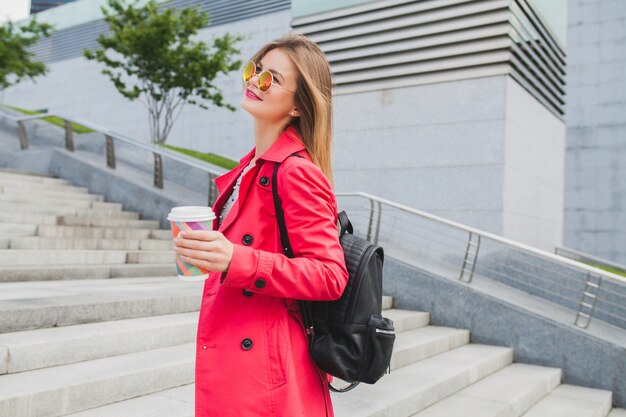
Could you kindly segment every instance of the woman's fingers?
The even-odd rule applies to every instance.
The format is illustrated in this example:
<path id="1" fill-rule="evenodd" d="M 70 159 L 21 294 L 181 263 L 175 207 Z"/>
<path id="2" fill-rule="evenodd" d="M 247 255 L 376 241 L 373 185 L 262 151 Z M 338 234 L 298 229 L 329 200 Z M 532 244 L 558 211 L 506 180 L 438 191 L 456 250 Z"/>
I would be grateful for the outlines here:
<path id="1" fill-rule="evenodd" d="M 212 251 L 216 250 L 220 246 L 219 242 L 213 241 L 208 241 L 196 240 L 178 237 L 174 241 L 175 247 L 180 247 L 199 250 Z"/>
<path id="2" fill-rule="evenodd" d="M 193 230 L 187 231 L 187 230 L 179 233 L 177 237 L 181 237 L 185 239 L 205 241 L 214 241 L 219 239 L 223 235 L 220 231 L 206 230 Z"/>
<path id="3" fill-rule="evenodd" d="M 214 271 L 224 271 L 228 269 L 233 251 L 233 245 L 221 232 L 213 231 L 185 231 L 180 233 L 174 240 L 174 249 L 183 261 L 204 269 Z"/>

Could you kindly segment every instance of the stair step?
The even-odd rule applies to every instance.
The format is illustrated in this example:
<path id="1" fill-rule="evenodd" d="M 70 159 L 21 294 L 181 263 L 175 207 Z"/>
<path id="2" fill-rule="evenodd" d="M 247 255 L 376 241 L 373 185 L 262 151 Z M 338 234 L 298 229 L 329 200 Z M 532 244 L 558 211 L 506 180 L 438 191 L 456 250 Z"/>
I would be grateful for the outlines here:
<path id="1" fill-rule="evenodd" d="M 534 405 L 523 417 L 587 417 L 606 416 L 611 409 L 612 399 L 612 392 L 608 391 L 581 387 L 569 385 L 561 385 Z"/>
<path id="2" fill-rule="evenodd" d="M 88 188 L 64 184 L 50 183 L 40 183 L 18 179 L 9 179 L 0 177 L 0 187 L 18 188 L 18 187 L 29 191 L 34 194 L 41 190 L 50 191 L 56 191 L 68 193 L 88 193 Z"/>
<path id="3" fill-rule="evenodd" d="M 136 352 L 195 342 L 198 312 L 186 313 L 94 323 L 0 334 L 0 343 L 5 349 L 4 357 L 0 356 L 0 364 L 5 364 L 5 369 L 0 368 L 0 374 L 15 373 Z"/>
<path id="4" fill-rule="evenodd" d="M 102 195 L 98 195 L 68 191 L 49 189 L 45 188 L 34 192 L 30 189 L 17 186 L 0 185 L 0 193 L 7 195 L 35 195 L 47 198 L 48 197 L 58 198 L 79 199 L 94 201 L 104 201 L 104 197 Z"/>
<path id="5" fill-rule="evenodd" d="M 60 216 L 58 225 L 77 226 L 86 226 L 109 227 L 151 229 L 158 229 L 160 222 L 155 220 L 138 220 L 120 219 L 98 218 L 92 218 L 84 216 Z"/>
<path id="6" fill-rule="evenodd" d="M 139 213 L 133 212 L 121 211 L 116 209 L 100 208 L 97 209 L 78 207 L 70 205 L 52 204 L 46 204 L 42 203 L 37 205 L 34 203 L 10 202 L 0 202 L 0 211 L 7 215 L 23 213 L 26 214 L 51 214 L 59 216 L 62 215 L 76 215 L 81 217 L 94 218 L 115 218 L 135 220 L 139 218 Z M 91 202 L 86 201 L 89 206 Z"/>
<path id="7" fill-rule="evenodd" d="M 393 297 L 389 296 L 383 296 L 382 303 L 382 310 L 386 310 L 394 308 L 393 307 Z"/>
<path id="8" fill-rule="evenodd" d="M 190 384 L 179 387 L 166 390 L 152 394 L 131 399 L 104 406 L 69 415 L 66 417 L 125 417 L 129 416 L 136 417 L 194 417 L 194 394 L 195 384 Z"/>
<path id="9" fill-rule="evenodd" d="M 397 417 L 407 417 L 420 411 L 453 393 L 511 364 L 513 357 L 513 350 L 508 348 L 473 344 L 469 344 L 404 367 L 384 376 L 375 385 L 360 384 L 358 389 L 333 397 L 335 416 L 340 417 L 390 416 Z"/>
<path id="10" fill-rule="evenodd" d="M 38 266 L 24 266 L 0 267 L 0 282 L 35 281 L 68 280 L 102 279 L 107 278 L 142 277 L 171 277 L 176 275 L 176 269 L 174 263 L 168 264 L 163 263 L 157 264 L 142 263 L 141 264 L 94 265 Z"/>
<path id="11" fill-rule="evenodd" d="M 0 333 L 12 332 L 106 321 L 191 312 L 199 310 L 204 282 L 183 282 L 173 277 L 102 279 L 94 279 L 74 281 L 44 281 L 4 283 L 0 284 Z"/>
<path id="12" fill-rule="evenodd" d="M 5 224 L 23 224 L 50 225 L 57 225 L 59 221 L 59 217 L 55 215 L 49 214 L 38 214 L 16 213 L 4 213 L 0 212 L 0 223 Z"/>
<path id="13" fill-rule="evenodd" d="M 172 231 L 168 229 L 152 229 L 151 232 L 150 238 L 155 239 L 172 239 Z"/>
<path id="14" fill-rule="evenodd" d="M 79 198 L 75 199 L 62 197 L 54 197 L 50 196 L 46 197 L 42 197 L 39 195 L 31 195 L 21 193 L 23 194 L 0 194 L 0 204 L 11 203 L 33 204 L 44 205 L 60 205 L 86 209 L 88 208 L 101 209 L 106 209 L 120 211 L 122 210 L 122 204 L 118 203 L 96 201 L 89 199 Z"/>
<path id="15" fill-rule="evenodd" d="M 607 417 L 626 417 L 626 409 L 618 409 L 616 408 L 611 411 Z"/>
<path id="16" fill-rule="evenodd" d="M 516 417 L 521 415 L 533 405 L 560 384 L 562 370 L 553 368 L 520 364 L 513 364 L 493 374 L 415 414 L 411 417 Z"/>
<path id="17" fill-rule="evenodd" d="M 76 412 L 190 383 L 194 380 L 195 345 L 192 343 L 134 353 L 43 369 L 0 376 L 0 416 L 20 417 L 25 416 L 45 416 L 54 417 Z"/>
<path id="18" fill-rule="evenodd" d="M 0 236 L 7 237 L 11 237 L 34 236 L 37 231 L 37 224 L 24 224 L 4 223 L 0 223 Z"/>
<path id="19" fill-rule="evenodd" d="M 43 175 L 30 174 L 26 174 L 14 172 L 8 172 L 3 169 L 0 173 L 0 179 L 3 179 L 11 181 L 22 181 L 43 184 L 49 184 L 66 185 L 71 184 L 66 180 Z"/>
<path id="20" fill-rule="evenodd" d="M 451 350 L 463 345 L 469 343 L 469 331 L 467 330 L 433 326 L 428 326 L 421 328 L 397 333 L 390 365 L 392 371 L 402 367 Z"/>
<path id="21" fill-rule="evenodd" d="M 156 263 L 175 264 L 175 252 L 172 250 L 162 251 L 164 250 L 154 250 L 152 251 L 128 251 L 127 256 L 127 263 L 131 264 L 134 263 Z"/>
<path id="22" fill-rule="evenodd" d="M 47 249 L 64 250 L 73 249 L 80 250 L 84 249 L 97 250 L 173 250 L 173 240 L 155 240 L 145 239 L 141 240 L 135 239 L 79 238 L 56 238 L 34 237 L 19 237 L 10 239 L 9 249 Z"/>
<path id="23" fill-rule="evenodd" d="M 139 250 L 148 251 L 161 251 L 165 250 L 172 251 L 174 250 L 173 240 L 171 238 L 167 240 L 153 239 L 143 239 L 139 241 Z"/>
<path id="24" fill-rule="evenodd" d="M 427 326 L 430 322 L 430 313 L 408 310 L 392 309 L 388 309 L 383 312 L 383 316 L 388 318 L 393 321 L 396 332 L 397 333 L 420 328 Z"/>
<path id="25" fill-rule="evenodd" d="M 45 225 L 37 227 L 37 235 L 43 237 L 50 237 L 69 238 L 73 237 L 80 238 L 100 238 L 123 239 L 145 239 L 172 240 L 172 235 L 170 230 L 146 229 L 135 228 L 131 229 L 106 227 L 70 226 L 52 226 Z"/>
<path id="26" fill-rule="evenodd" d="M 13 266 L 20 266 L 63 265 L 114 264 L 122 264 L 126 263 L 128 252 L 119 250 L 37 250 L 15 249 L 9 249 L 7 250 L 0 250 L 0 265 Z M 138 255 L 133 255 L 133 259 L 137 259 Z"/>

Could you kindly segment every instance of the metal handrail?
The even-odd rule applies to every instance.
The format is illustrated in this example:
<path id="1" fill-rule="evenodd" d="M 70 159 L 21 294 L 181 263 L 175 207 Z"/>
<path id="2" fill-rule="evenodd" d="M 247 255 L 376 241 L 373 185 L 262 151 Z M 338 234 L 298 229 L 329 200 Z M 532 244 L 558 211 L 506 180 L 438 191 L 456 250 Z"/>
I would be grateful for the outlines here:
<path id="1" fill-rule="evenodd" d="M 154 153 L 154 187 L 163 189 L 163 157 L 179 162 L 204 172 L 209 176 L 209 186 L 208 205 L 211 205 L 214 200 L 217 196 L 217 190 L 214 183 L 214 179 L 222 173 L 217 170 L 213 169 L 206 165 L 195 161 L 165 149 L 161 149 L 153 145 L 140 142 L 121 134 L 104 128 L 95 124 L 54 112 L 49 112 L 35 115 L 23 116 L 17 116 L 17 117 L 0 110 L 0 116 L 11 120 L 17 123 L 20 140 L 21 149 L 28 149 L 28 139 L 23 122 L 55 116 L 63 120 L 64 124 L 66 149 L 74 152 L 73 135 L 71 123 L 79 124 L 104 135 L 106 142 L 106 156 L 107 166 L 112 169 L 116 168 L 114 140 Z"/>
<path id="2" fill-rule="evenodd" d="M 603 278 L 626 286 L 626 278 L 616 274 L 594 267 L 478 229 L 468 226 L 388 200 L 363 192 L 338 192 L 335 196 L 355 196 L 370 200 L 370 215 L 366 238 L 378 243 L 381 226 L 382 205 L 390 207 L 445 225 L 467 232 L 469 236 L 459 280 L 469 284 L 475 271 L 481 238 L 486 238 L 512 248 L 518 249 L 587 273 L 587 279 L 577 314 L 575 324 L 586 329 L 592 318 L 596 298 Z M 55 113 L 49 113 L 18 117 L 0 111 L 0 116 L 15 121 L 18 125 L 22 150 L 28 148 L 28 141 L 23 122 L 52 116 L 56 116 L 64 121 L 66 148 L 74 152 L 72 122 L 85 126 L 104 135 L 106 140 L 106 152 L 107 166 L 115 170 L 114 140 L 152 152 L 154 156 L 154 186 L 163 189 L 163 156 L 203 171 L 209 175 L 209 185 L 208 206 L 218 197 L 214 179 L 221 173 L 204 165 L 171 152 L 132 139 L 89 122 Z M 378 207 L 377 218 L 374 225 L 375 207 Z M 583 308 L 591 308 L 588 313 L 583 313 Z M 588 320 L 582 325 L 578 324 L 583 320 Z"/>
<path id="3" fill-rule="evenodd" d="M 626 285 L 626 278 L 619 275 L 572 260 L 549 252 L 484 231 L 465 225 L 404 205 L 388 200 L 363 192 L 337 192 L 335 196 L 357 196 L 365 198 L 373 202 L 377 202 L 400 210 L 409 213 L 474 234 L 483 237 L 496 241 L 510 247 L 513 247 L 539 256 L 545 259 L 556 261 L 586 272 L 597 274 L 621 284 Z M 371 214 L 373 215 L 373 208 Z"/>

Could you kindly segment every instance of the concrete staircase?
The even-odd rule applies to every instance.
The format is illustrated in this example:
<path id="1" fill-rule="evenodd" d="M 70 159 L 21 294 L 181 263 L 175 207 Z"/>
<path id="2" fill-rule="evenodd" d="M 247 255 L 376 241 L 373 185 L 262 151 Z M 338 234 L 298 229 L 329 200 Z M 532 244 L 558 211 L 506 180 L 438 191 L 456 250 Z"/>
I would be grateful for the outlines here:
<path id="1" fill-rule="evenodd" d="M 122 211 L 120 206 L 56 179 L 0 171 L 0 357 L 0 417 L 46 416 L 99 417 L 193 417 L 194 342 L 202 283 L 181 283 L 174 278 L 170 231 L 157 229 L 157 222 L 140 220 L 139 215 Z M 518 416 L 541 417 L 626 417 L 626 410 L 611 409 L 612 392 L 561 384 L 560 369 L 513 363 L 514 353 L 510 348 L 470 343 L 469 331 L 430 325 L 430 313 L 393 309 L 393 299 L 385 297 L 385 315 L 393 319 L 398 333 L 390 373 L 374 385 L 363 384 L 347 394 L 332 394 L 336 416 L 443 417 L 499 417 Z"/>

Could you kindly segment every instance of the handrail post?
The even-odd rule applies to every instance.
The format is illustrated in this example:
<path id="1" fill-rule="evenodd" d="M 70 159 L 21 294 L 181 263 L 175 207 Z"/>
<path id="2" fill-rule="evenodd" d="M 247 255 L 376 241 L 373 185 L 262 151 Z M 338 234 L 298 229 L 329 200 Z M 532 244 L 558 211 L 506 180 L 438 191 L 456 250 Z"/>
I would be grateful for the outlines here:
<path id="1" fill-rule="evenodd" d="M 218 176 L 212 173 L 208 173 L 209 186 L 208 187 L 208 206 L 212 206 L 214 204 L 217 197 L 217 188 L 215 182 L 216 177 Z"/>
<path id="2" fill-rule="evenodd" d="M 29 146 L 26 134 L 25 126 L 23 121 L 17 121 L 18 127 L 18 131 L 20 142 L 20 146 L 22 150 L 28 149 Z"/>
<path id="3" fill-rule="evenodd" d="M 155 152 L 153 152 L 154 158 L 154 183 L 155 187 L 163 189 L 163 166 L 162 159 L 161 155 Z"/>
<path id="4" fill-rule="evenodd" d="M 73 139 L 73 135 L 71 123 L 67 120 L 64 120 L 65 131 L 65 135 L 66 149 L 73 152 L 75 150 L 74 145 Z"/>
<path id="5" fill-rule="evenodd" d="M 374 200 L 367 198 L 370 202 L 370 216 L 369 220 L 367 236 L 366 239 L 371 242 L 371 237 L 373 224 L 374 212 Z"/>
<path id="6" fill-rule="evenodd" d="M 113 138 L 109 135 L 105 134 L 106 144 L 106 152 L 107 166 L 113 169 L 117 168 L 116 167 L 116 164 L 115 151 Z"/>
<path id="7" fill-rule="evenodd" d="M 594 276 L 589 272 L 587 272 L 587 277 L 579 305 L 574 324 L 579 327 L 586 329 L 589 325 L 592 319 L 598 297 L 601 287 L 602 281 L 602 277 L 598 275 L 594 277 L 598 280 L 593 281 Z M 582 310 L 588 311 L 586 313 Z"/>
<path id="8" fill-rule="evenodd" d="M 468 240 L 460 273 L 459 277 L 459 281 L 467 283 L 471 283 L 475 269 L 477 261 L 479 251 L 480 247 L 481 236 L 476 233 L 477 240 L 474 242 L 472 239 L 475 233 L 469 232 Z M 472 254 L 470 250 L 473 246 L 475 248 L 475 252 Z"/>
<path id="9" fill-rule="evenodd" d="M 382 210 L 382 206 L 380 202 L 377 202 L 378 208 L 378 215 L 376 228 L 375 237 L 373 242 L 374 244 L 378 244 L 381 221 Z"/>

